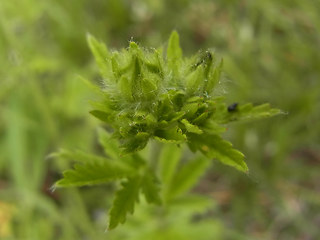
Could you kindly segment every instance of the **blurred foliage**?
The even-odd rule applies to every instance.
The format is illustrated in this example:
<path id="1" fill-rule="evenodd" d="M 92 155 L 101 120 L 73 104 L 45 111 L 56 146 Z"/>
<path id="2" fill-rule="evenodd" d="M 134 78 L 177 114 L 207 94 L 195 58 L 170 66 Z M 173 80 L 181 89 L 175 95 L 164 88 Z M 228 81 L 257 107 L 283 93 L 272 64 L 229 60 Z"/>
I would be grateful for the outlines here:
<path id="1" fill-rule="evenodd" d="M 316 0 L 282 0 L 200 1 L 183 0 L 145 1 L 113 0 L 104 1 L 92 0 L 47 1 L 25 0 L 2 0 L 0 4 L 0 229 L 1 239 L 150 239 L 157 234 L 158 239 L 187 239 L 184 234 L 192 231 L 200 239 L 253 239 L 317 239 L 319 235 L 320 213 L 319 174 L 320 166 L 319 125 L 320 113 L 320 13 L 320 2 Z M 73 189 L 61 190 L 52 193 L 49 189 L 53 182 L 59 178 L 58 173 L 69 166 L 69 162 L 45 160 L 48 154 L 62 147 L 102 152 L 94 140 L 96 121 L 88 116 L 88 101 L 92 96 L 78 76 L 100 81 L 86 42 L 85 33 L 90 32 L 113 47 L 125 47 L 131 38 L 147 46 L 156 46 L 165 42 L 173 28 L 180 33 L 182 48 L 189 54 L 199 49 L 214 48 L 224 59 L 225 82 L 230 90 L 230 103 L 251 101 L 255 103 L 269 102 L 287 112 L 286 116 L 247 125 L 238 124 L 229 129 L 226 136 L 240 149 L 244 150 L 251 173 L 247 177 L 217 163 L 195 191 L 208 194 L 216 204 L 210 211 L 202 209 L 199 222 L 197 211 L 173 210 L 162 217 L 155 209 L 136 209 L 141 221 L 132 219 L 127 227 L 105 234 L 105 210 L 111 203 L 109 192 L 113 187 L 109 186 L 77 190 Z"/>

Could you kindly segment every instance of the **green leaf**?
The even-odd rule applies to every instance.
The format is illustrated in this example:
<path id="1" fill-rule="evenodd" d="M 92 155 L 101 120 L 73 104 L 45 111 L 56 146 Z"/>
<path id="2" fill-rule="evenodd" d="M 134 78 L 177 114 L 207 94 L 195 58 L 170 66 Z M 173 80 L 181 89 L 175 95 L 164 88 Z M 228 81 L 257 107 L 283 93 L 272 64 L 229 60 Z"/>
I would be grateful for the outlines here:
<path id="1" fill-rule="evenodd" d="M 121 73 L 118 62 L 117 63 L 118 52 L 114 52 L 111 57 L 111 62 L 112 72 L 115 77 L 118 78 L 121 76 Z M 118 80 L 117 78 L 117 80 L 116 83 Z"/>
<path id="2" fill-rule="evenodd" d="M 161 199 L 159 194 L 160 190 L 160 187 L 159 182 L 154 173 L 151 169 L 147 169 L 143 178 L 142 177 L 141 189 L 143 193 L 145 196 L 147 202 L 150 203 L 161 204 Z"/>
<path id="3" fill-rule="evenodd" d="M 129 168 L 124 165 L 117 164 L 113 162 L 107 161 L 108 160 L 102 161 L 92 160 L 91 162 L 87 162 L 82 164 L 75 164 L 74 169 L 70 170 L 66 170 L 63 174 L 63 179 L 56 182 L 55 187 L 62 187 L 79 186 L 99 184 L 105 183 L 127 177 L 133 175 L 133 169 Z"/>
<path id="4" fill-rule="evenodd" d="M 209 72 L 206 84 L 204 90 L 205 91 L 209 94 L 212 92 L 215 87 L 219 82 L 223 66 L 223 61 L 222 59 L 218 66 L 217 66 L 212 70 L 214 71 Z"/>
<path id="5" fill-rule="evenodd" d="M 172 199 L 179 196 L 188 191 L 199 181 L 199 179 L 205 172 L 209 166 L 211 161 L 208 158 L 204 157 L 198 157 L 192 160 L 191 160 L 184 165 L 183 166 L 176 174 L 173 179 L 168 194 L 168 199 Z"/>
<path id="6" fill-rule="evenodd" d="M 104 100 L 96 101 L 89 101 L 90 104 L 93 109 L 93 111 L 96 110 L 103 112 L 106 114 L 110 114 L 111 115 L 113 110 L 110 107 L 111 103 L 110 105 L 109 99 L 107 99 L 106 100 L 105 95 L 106 94 L 102 93 L 104 98 Z M 109 119 L 110 121 L 110 118 Z"/>
<path id="7" fill-rule="evenodd" d="M 127 100 L 125 101 L 129 101 L 129 102 L 134 100 L 132 92 L 133 86 L 132 88 L 132 83 L 127 76 L 122 76 L 119 81 L 118 83 L 119 89 L 122 95 Z"/>
<path id="8" fill-rule="evenodd" d="M 157 93 L 158 89 L 158 87 L 155 82 L 154 79 L 150 78 L 143 78 L 141 81 L 141 88 L 143 95 L 146 101 L 147 100 L 153 100 L 155 97 Z"/>
<path id="9" fill-rule="evenodd" d="M 198 126 L 191 124 L 188 120 L 184 119 L 180 121 L 182 122 L 180 123 L 183 123 L 186 128 L 187 131 L 193 133 L 200 134 L 204 133 L 203 132 Z"/>
<path id="10" fill-rule="evenodd" d="M 266 103 L 267 104 L 262 104 L 257 106 L 253 106 L 253 105 L 249 103 L 238 107 L 240 108 L 239 109 L 239 116 L 238 120 L 246 120 L 259 119 L 273 116 L 281 113 L 281 110 L 277 109 L 271 108 L 270 104 Z"/>
<path id="11" fill-rule="evenodd" d="M 63 149 L 58 152 L 51 154 L 52 157 L 62 158 L 68 160 L 85 163 L 94 161 L 96 162 L 100 162 L 109 161 L 106 158 L 91 154 L 85 153 L 81 151 L 77 150 L 78 151 L 71 151 Z"/>
<path id="12" fill-rule="evenodd" d="M 134 54 L 132 62 L 133 60 L 132 68 L 133 66 L 132 79 L 134 84 L 133 83 L 133 87 L 139 87 L 134 85 L 136 84 L 138 84 L 142 76 L 141 74 L 142 72 L 141 60 L 139 56 Z M 131 43 L 132 45 L 132 42 Z"/>
<path id="13" fill-rule="evenodd" d="M 133 137 L 126 139 L 122 145 L 121 144 L 121 148 L 123 148 L 122 155 L 133 153 L 143 149 L 147 144 L 150 136 L 150 134 L 143 132 L 139 132 Z"/>
<path id="14" fill-rule="evenodd" d="M 144 64 L 146 67 L 150 72 L 158 74 L 162 74 L 161 70 L 162 72 L 161 67 L 159 61 L 156 62 L 158 63 L 154 63 L 147 61 L 145 61 Z"/>
<path id="15" fill-rule="evenodd" d="M 156 130 L 154 134 L 156 140 L 167 143 L 180 143 L 185 142 L 187 138 L 185 134 L 183 134 L 181 129 L 177 127 L 173 128 L 167 129 L 164 130 L 160 129 L 161 130 Z"/>
<path id="16" fill-rule="evenodd" d="M 126 217 L 128 213 L 133 214 L 134 210 L 135 203 L 139 201 L 139 193 L 141 181 L 140 177 L 136 177 L 132 178 L 128 178 L 128 180 L 124 182 L 122 182 L 122 189 L 116 192 L 116 196 L 109 214 L 109 218 L 110 218 L 108 227 L 110 230 L 115 228 L 119 223 L 123 224 L 126 220 Z"/>
<path id="17" fill-rule="evenodd" d="M 202 86 L 205 78 L 204 71 L 203 67 L 199 66 L 196 70 L 190 73 L 186 78 L 186 92 L 190 95 L 192 95 L 201 90 L 202 90 Z"/>
<path id="18" fill-rule="evenodd" d="M 92 92 L 98 96 L 104 96 L 104 94 L 101 90 L 100 87 L 89 80 L 81 76 L 78 76 L 79 80 L 89 89 L 93 91 Z"/>
<path id="19" fill-rule="evenodd" d="M 175 31 L 173 31 L 170 36 L 167 51 L 167 55 L 168 61 L 180 59 L 182 56 L 182 49 L 180 48 L 179 37 L 178 33 Z"/>
<path id="20" fill-rule="evenodd" d="M 182 49 L 180 48 L 179 37 L 178 33 L 175 31 L 173 31 L 170 36 L 167 51 L 167 56 L 168 68 L 171 69 L 172 73 L 173 73 L 174 77 L 177 77 L 181 62 L 182 54 Z"/>
<path id="21" fill-rule="evenodd" d="M 89 112 L 89 113 L 98 119 L 104 122 L 108 122 L 107 123 L 109 122 L 110 115 L 106 112 L 98 110 L 93 110 Z"/>
<path id="22" fill-rule="evenodd" d="M 185 117 L 189 119 L 194 118 L 197 111 L 198 111 L 199 107 L 199 103 L 197 102 L 191 102 L 193 103 L 188 103 L 184 105 L 182 109 L 185 113 Z"/>
<path id="23" fill-rule="evenodd" d="M 110 77 L 110 69 L 108 59 L 109 59 L 109 55 L 108 50 L 105 44 L 102 43 L 95 39 L 92 35 L 88 33 L 87 36 L 87 41 L 90 48 L 93 54 L 98 65 L 102 76 L 105 77 Z"/>
<path id="24" fill-rule="evenodd" d="M 172 113 L 168 119 L 169 122 L 173 122 L 181 119 L 185 114 L 185 112 L 183 111 L 179 112 L 176 112 Z"/>
<path id="25" fill-rule="evenodd" d="M 192 123 L 197 124 L 201 124 L 202 122 L 208 118 L 209 113 L 207 112 L 203 112 L 203 113 L 199 115 L 199 116 L 192 120 Z"/>
<path id="26" fill-rule="evenodd" d="M 226 131 L 227 129 L 227 128 L 210 119 L 209 119 L 201 126 L 203 130 L 203 131 L 209 134 L 220 134 Z"/>
<path id="27" fill-rule="evenodd" d="M 278 109 L 271 108 L 270 104 L 268 104 L 268 103 L 255 106 L 254 107 L 252 103 L 248 103 L 246 104 L 237 106 L 237 108 L 236 109 L 232 111 L 228 111 L 226 105 L 221 105 L 222 108 L 223 108 L 223 112 L 221 109 L 221 111 L 220 115 L 215 116 L 214 119 L 215 120 L 220 123 L 226 123 L 234 121 L 247 121 L 260 119 L 274 116 L 282 113 L 282 111 Z"/>
<path id="28" fill-rule="evenodd" d="M 121 155 L 122 152 L 120 148 L 116 139 L 109 133 L 100 127 L 98 130 L 99 139 L 99 143 L 103 146 L 106 156 L 107 154 L 111 159 L 116 160 L 130 167 L 137 169 L 143 165 L 147 164 L 146 163 L 145 159 L 144 159 L 137 153 L 133 153 L 132 155 L 122 156 Z"/>
<path id="29" fill-rule="evenodd" d="M 231 166 L 239 170 L 248 173 L 248 168 L 244 160 L 244 155 L 239 151 L 233 148 L 232 144 L 221 137 L 222 136 L 211 134 L 204 134 L 200 135 L 190 134 L 190 138 L 191 144 L 193 143 L 196 147 L 198 149 L 206 156 L 210 158 L 214 158 L 218 160 L 224 164 Z"/>

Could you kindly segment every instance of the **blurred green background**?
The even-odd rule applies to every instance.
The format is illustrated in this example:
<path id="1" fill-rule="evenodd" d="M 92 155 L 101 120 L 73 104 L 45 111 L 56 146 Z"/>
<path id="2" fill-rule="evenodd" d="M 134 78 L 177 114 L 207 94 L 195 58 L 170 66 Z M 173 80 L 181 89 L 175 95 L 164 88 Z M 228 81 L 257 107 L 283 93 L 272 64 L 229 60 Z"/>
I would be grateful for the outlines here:
<path id="1" fill-rule="evenodd" d="M 320 118 L 320 1 L 316 0 L 238 0 L 195 1 L 187 0 L 165 0 L 161 1 L 145 0 L 66 0 L 0 0 L 0 239 L 16 240 L 79 239 L 209 239 L 309 240 L 320 238 Z M 111 232 L 105 232 L 108 206 L 112 200 L 111 186 L 50 191 L 50 187 L 70 163 L 46 157 L 60 148 L 79 149 L 97 152 L 101 151 L 97 145 L 97 127 L 100 123 L 88 114 L 91 93 L 82 82 L 80 76 L 99 83 L 98 71 L 87 45 L 85 35 L 89 32 L 113 48 L 125 48 L 131 38 L 145 46 L 155 47 L 164 44 L 173 28 L 179 32 L 182 46 L 186 55 L 193 54 L 200 49 L 213 48 L 224 58 L 224 84 L 228 102 L 252 102 L 258 104 L 266 101 L 288 113 L 282 116 L 247 124 L 243 123 L 230 126 L 227 136 L 247 157 L 250 174 L 246 176 L 228 167 L 215 163 L 194 191 L 210 196 L 211 202 L 182 203 L 167 214 L 145 205 L 136 209 L 135 217 L 130 217 L 127 224 Z"/>

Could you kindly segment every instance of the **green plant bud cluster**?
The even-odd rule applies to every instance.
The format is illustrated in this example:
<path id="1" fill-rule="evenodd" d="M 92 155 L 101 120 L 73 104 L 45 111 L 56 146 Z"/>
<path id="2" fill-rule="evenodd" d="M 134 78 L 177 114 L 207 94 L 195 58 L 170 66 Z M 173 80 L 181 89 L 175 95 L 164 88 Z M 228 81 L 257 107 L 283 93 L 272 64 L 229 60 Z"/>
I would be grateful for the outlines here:
<path id="1" fill-rule="evenodd" d="M 166 51 L 159 49 L 150 49 L 142 48 L 134 42 L 130 42 L 129 47 L 120 51 L 109 51 L 105 45 L 89 35 L 88 42 L 97 62 L 103 79 L 102 86 L 98 87 L 88 83 L 97 93 L 98 100 L 92 103 L 93 109 L 90 113 L 104 122 L 113 129 L 112 133 L 101 128 L 99 132 L 99 142 L 105 153 L 104 157 L 79 151 L 61 151 L 52 155 L 77 162 L 72 168 L 64 171 L 63 178 L 56 182 L 55 187 L 86 186 L 114 182 L 120 182 L 110 209 L 108 229 L 113 229 L 125 222 L 128 214 L 133 214 L 135 206 L 143 195 L 147 203 L 168 206 L 176 200 L 190 197 L 184 195 L 193 188 L 200 178 L 210 166 L 212 158 L 246 173 L 248 168 L 244 160 L 244 155 L 221 136 L 229 122 L 267 117 L 280 113 L 279 109 L 273 109 L 267 104 L 254 106 L 250 103 L 244 104 L 235 103 L 227 105 L 223 96 L 218 96 L 215 90 L 219 84 L 222 67 L 222 61 L 217 61 L 213 52 L 209 50 L 188 58 L 182 56 L 182 51 L 179 45 L 179 35 L 174 31 L 170 37 Z M 166 143 L 159 151 L 157 156 L 148 157 L 144 152 L 136 152 L 146 147 L 150 139 Z M 190 155 L 191 159 L 182 159 L 183 148 L 175 146 L 186 143 L 192 152 L 200 152 L 201 154 Z"/>
<path id="2" fill-rule="evenodd" d="M 280 112 L 276 109 L 272 109 L 266 104 L 255 107 L 251 104 L 239 105 L 234 105 L 232 109 L 226 105 L 224 98 L 215 94 L 215 88 L 219 84 L 222 67 L 222 61 L 217 61 L 213 52 L 209 50 L 198 54 L 189 58 L 183 57 L 178 34 L 174 30 L 169 39 L 167 49 L 146 49 L 131 41 L 128 48 L 120 51 L 109 51 L 105 45 L 99 42 L 89 34 L 88 39 L 89 44 L 99 66 L 103 80 L 103 85 L 100 90 L 100 99 L 92 104 L 94 108 L 90 113 L 108 124 L 114 131 L 113 136 L 119 140 L 123 154 L 133 153 L 144 148 L 150 139 L 155 139 L 162 142 L 181 144 L 186 142 L 192 151 L 199 151 L 210 158 L 216 158 L 226 164 L 233 166 L 242 171 L 248 171 L 242 153 L 232 148 L 232 144 L 222 139 L 220 135 L 225 129 L 225 124 L 231 121 L 271 116 Z"/>

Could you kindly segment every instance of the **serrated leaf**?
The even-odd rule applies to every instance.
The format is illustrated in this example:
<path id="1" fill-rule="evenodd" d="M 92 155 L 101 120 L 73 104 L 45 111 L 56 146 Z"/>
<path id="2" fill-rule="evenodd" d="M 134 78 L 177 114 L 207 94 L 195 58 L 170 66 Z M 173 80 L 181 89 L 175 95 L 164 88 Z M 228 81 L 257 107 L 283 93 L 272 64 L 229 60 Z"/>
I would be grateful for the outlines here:
<path id="1" fill-rule="evenodd" d="M 190 134 L 191 145 L 193 143 L 203 154 L 210 158 L 214 158 L 218 160 L 222 163 L 233 167 L 243 172 L 248 172 L 248 168 L 244 160 L 244 155 L 239 151 L 233 148 L 232 144 L 221 137 L 222 136 L 211 134 L 204 134 L 200 135 Z"/>
<path id="2" fill-rule="evenodd" d="M 122 224 L 126 221 L 126 217 L 128 213 L 133 214 L 134 210 L 135 203 L 139 201 L 139 193 L 141 181 L 140 177 L 136 177 L 132 178 L 128 178 L 128 180 L 122 183 L 122 189 L 121 189 L 116 192 L 116 196 L 113 202 L 113 204 L 109 214 L 109 218 L 110 218 L 108 227 L 110 230 L 115 228 L 118 224 Z"/>
<path id="3" fill-rule="evenodd" d="M 124 165 L 117 164 L 106 160 L 104 161 L 99 161 L 94 160 L 81 164 L 75 164 L 74 169 L 66 170 L 63 174 L 63 179 L 56 182 L 55 187 L 62 187 L 79 186 L 99 184 L 105 183 L 127 177 L 133 175 L 133 169 L 129 168 Z"/>
<path id="4" fill-rule="evenodd" d="M 211 160 L 205 157 L 198 157 L 188 162 L 177 172 L 172 181 L 172 183 L 169 190 L 167 198 L 172 199 L 179 196 L 188 191 L 197 183 L 200 177 L 204 174 L 206 170 L 209 167 Z"/>
<path id="5" fill-rule="evenodd" d="M 219 116 L 215 116 L 215 120 L 219 122 L 220 123 L 226 123 L 234 121 L 247 121 L 260 119 L 268 117 L 271 117 L 282 113 L 282 111 L 278 109 L 272 108 L 271 107 L 268 103 L 255 106 L 254 107 L 252 103 L 248 103 L 246 104 L 237 106 L 237 108 L 236 109 L 232 111 L 228 111 L 226 105 L 220 105 L 224 108 L 223 110 Z"/>
<path id="6" fill-rule="evenodd" d="M 203 130 L 203 131 L 209 134 L 220 134 L 226 131 L 227 129 L 227 128 L 210 119 L 209 119 L 201 126 Z"/>
<path id="7" fill-rule="evenodd" d="M 255 106 L 254 107 L 251 103 L 240 106 L 239 105 L 239 109 L 240 115 L 239 120 L 256 119 L 264 118 L 266 117 L 270 117 L 281 113 L 281 110 L 271 108 L 270 104 L 268 104 L 268 103 Z"/>
<path id="8" fill-rule="evenodd" d="M 187 131 L 192 133 L 201 134 L 204 132 L 197 126 L 192 124 L 188 121 L 189 120 L 183 119 L 182 118 L 181 123 L 183 123 Z"/>
<path id="9" fill-rule="evenodd" d="M 173 127 L 175 128 L 165 129 L 160 129 L 155 131 L 154 134 L 154 138 L 159 141 L 167 143 L 180 143 L 185 142 L 187 138 L 185 134 L 183 134 L 181 129 L 177 127 Z"/>
<path id="10" fill-rule="evenodd" d="M 141 184 L 141 188 L 142 192 L 145 196 L 147 202 L 150 203 L 161 204 L 161 199 L 159 194 L 160 190 L 160 186 L 159 182 L 154 173 L 151 169 L 147 169 L 144 176 L 143 176 Z"/>
<path id="11" fill-rule="evenodd" d="M 108 61 L 109 55 L 108 50 L 105 44 L 102 43 L 95 39 L 91 34 L 87 34 L 87 41 L 91 51 L 92 51 L 93 54 L 98 65 L 102 76 L 105 77 L 109 77 L 110 75 L 110 70 Z"/>

